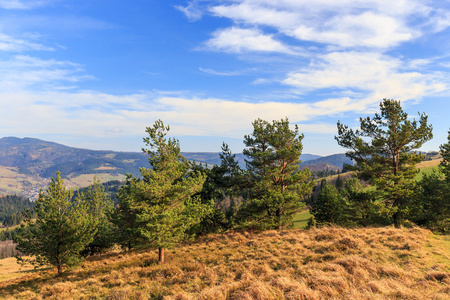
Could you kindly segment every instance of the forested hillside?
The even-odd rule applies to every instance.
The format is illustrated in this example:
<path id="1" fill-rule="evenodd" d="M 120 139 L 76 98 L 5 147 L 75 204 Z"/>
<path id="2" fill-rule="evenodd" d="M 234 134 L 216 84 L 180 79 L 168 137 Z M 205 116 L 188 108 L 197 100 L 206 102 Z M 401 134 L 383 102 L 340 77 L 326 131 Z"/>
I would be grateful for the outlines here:
<path id="1" fill-rule="evenodd" d="M 74 148 L 51 142 L 30 138 L 22 138 L 9 137 L 0 139 L 0 165 L 8 167 L 16 167 L 20 173 L 37 175 L 44 178 L 48 178 L 55 175 L 57 171 L 60 171 L 63 177 L 94 173 L 115 173 L 122 174 L 138 172 L 139 167 L 146 164 L 147 159 L 142 153 L 126 152 L 102 151 Z"/>
<path id="2" fill-rule="evenodd" d="M 20 196 L 12 195 L 8 195 L 6 196 L 0 197 L 0 227 L 8 227 L 13 226 L 19 224 L 23 219 L 23 215 L 22 217 L 21 211 L 25 209 L 32 209 L 34 206 L 34 202 L 32 202 L 28 199 Z"/>

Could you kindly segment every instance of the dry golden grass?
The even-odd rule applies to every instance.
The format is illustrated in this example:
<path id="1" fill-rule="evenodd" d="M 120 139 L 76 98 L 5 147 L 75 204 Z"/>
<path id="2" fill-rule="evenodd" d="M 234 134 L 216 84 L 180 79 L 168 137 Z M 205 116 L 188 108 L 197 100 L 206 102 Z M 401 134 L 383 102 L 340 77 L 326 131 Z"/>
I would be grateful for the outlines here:
<path id="1" fill-rule="evenodd" d="M 112 166 L 108 164 L 104 165 L 102 164 L 101 166 L 95 169 L 96 170 L 114 170 L 118 168 Z"/>
<path id="2" fill-rule="evenodd" d="M 450 299 L 450 253 L 448 238 L 435 236 L 428 231 L 420 229 L 368 228 L 354 229 L 324 228 L 308 231 L 300 230 L 268 231 L 259 233 L 245 232 L 232 232 L 227 234 L 205 236 L 193 242 L 184 244 L 167 251 L 166 264 L 158 265 L 156 251 L 135 251 L 109 254 L 99 257 L 92 257 L 78 268 L 66 272 L 57 278 L 54 270 L 0 283 L 0 299 L 206 299 L 414 299 Z"/>
<path id="3" fill-rule="evenodd" d="M 423 168 L 434 167 L 438 166 L 443 159 L 441 158 L 439 159 L 435 159 L 427 161 L 423 161 L 416 165 L 418 169 L 419 168 Z"/>
<path id="4" fill-rule="evenodd" d="M 119 174 L 115 175 L 105 173 L 102 173 L 98 174 L 83 174 L 75 177 L 71 177 L 63 180 L 66 186 L 71 188 L 76 187 L 84 187 L 88 186 L 94 182 L 94 177 L 98 177 L 96 178 L 101 182 L 105 182 L 115 180 L 120 180 L 122 181 L 126 179 L 126 176 L 124 175 Z"/>
<path id="5" fill-rule="evenodd" d="M 12 257 L 1 259 L 0 260 L 0 282 L 24 276 L 24 274 L 31 274 L 33 269 L 35 269 L 31 266 L 22 266 L 18 264 L 16 258 Z"/>

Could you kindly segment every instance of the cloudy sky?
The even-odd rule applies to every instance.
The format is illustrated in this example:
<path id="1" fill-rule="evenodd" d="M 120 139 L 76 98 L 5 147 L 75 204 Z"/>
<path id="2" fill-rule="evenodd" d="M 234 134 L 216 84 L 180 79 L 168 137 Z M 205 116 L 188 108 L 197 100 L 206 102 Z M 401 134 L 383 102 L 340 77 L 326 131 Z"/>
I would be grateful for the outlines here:
<path id="1" fill-rule="evenodd" d="M 450 77 L 450 1 L 446 0 L 313 0 L 133 0 L 0 0 L 0 136 L 34 137 L 82 148 L 129 151 L 140 151 L 146 127 L 161 119 L 171 127 L 171 134 L 180 140 L 183 151 L 219 151 L 223 140 L 236 152 L 243 151 L 243 136 L 252 132 L 252 121 L 259 117 L 269 121 L 286 117 L 304 133 L 304 153 L 324 155 L 346 152 L 334 140 L 338 120 L 353 127 L 358 125 L 359 117 L 373 116 L 383 98 L 399 99 L 411 117 L 417 117 L 419 112 L 425 112 L 434 128 L 434 139 L 426 144 L 423 150 L 438 150 L 439 145 L 445 142 L 450 125 L 449 81 Z"/>

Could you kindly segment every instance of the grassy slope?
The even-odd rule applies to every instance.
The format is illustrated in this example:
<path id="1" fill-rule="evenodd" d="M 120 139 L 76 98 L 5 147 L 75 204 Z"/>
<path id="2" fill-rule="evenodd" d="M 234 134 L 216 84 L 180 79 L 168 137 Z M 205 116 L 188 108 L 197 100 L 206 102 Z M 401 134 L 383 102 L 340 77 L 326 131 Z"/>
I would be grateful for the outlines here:
<path id="1" fill-rule="evenodd" d="M 416 178 L 416 180 L 420 180 L 423 176 L 423 174 L 429 174 L 434 171 L 432 170 L 437 170 L 438 168 L 438 166 L 442 160 L 443 159 L 434 159 L 436 160 L 424 161 L 422 162 L 417 165 L 417 168 L 421 170 L 420 171 L 417 175 Z"/>
<path id="2" fill-rule="evenodd" d="M 167 251 L 167 264 L 158 265 L 156 251 L 136 251 L 111 254 L 90 259 L 78 268 L 66 272 L 60 277 L 55 277 L 55 270 L 31 274 L 23 278 L 0 282 L 0 299 L 7 299 L 123 299 L 362 299 L 450 299 L 450 240 L 446 237 L 433 236 L 429 231 L 419 229 L 367 228 L 355 229 L 325 228 L 308 231 L 295 230 L 283 231 L 268 231 L 260 233 L 236 232 L 223 235 L 210 235 Z"/>
<path id="3" fill-rule="evenodd" d="M 103 173 L 99 174 L 85 174 L 79 175 L 75 177 L 71 177 L 68 179 L 64 179 L 64 184 L 65 182 L 66 186 L 71 188 L 78 187 L 85 187 L 89 185 L 94 181 L 94 177 L 97 177 L 102 183 L 105 182 L 116 180 L 123 181 L 126 179 L 126 176 L 120 174 L 114 175 L 106 173 Z"/>
<path id="4" fill-rule="evenodd" d="M 0 166 L 0 195 L 20 195 L 29 196 L 28 194 L 24 194 L 22 190 L 30 190 L 33 186 L 37 191 L 40 188 L 44 189 L 48 186 L 49 180 L 44 179 L 37 176 L 31 176 L 22 174 L 18 172 L 17 168 L 12 168 Z M 105 182 L 115 180 L 125 180 L 127 176 L 119 174 L 99 173 L 101 174 L 84 174 L 69 178 L 64 180 L 66 186 L 71 188 L 78 187 L 85 187 L 92 183 L 95 175 L 101 182 Z"/>
<path id="5" fill-rule="evenodd" d="M 294 217 L 293 222 L 293 227 L 296 229 L 302 229 L 306 227 L 309 219 L 310 219 L 312 215 L 309 211 L 310 210 L 306 210 L 302 212 Z"/>
<path id="6" fill-rule="evenodd" d="M 11 194 L 11 195 L 15 194 L 20 195 L 24 187 L 28 185 L 39 185 L 39 180 L 32 176 L 22 174 L 18 172 L 17 168 L 12 168 L 8 167 L 0 166 L 0 195 L 5 194 L 3 195 Z"/>

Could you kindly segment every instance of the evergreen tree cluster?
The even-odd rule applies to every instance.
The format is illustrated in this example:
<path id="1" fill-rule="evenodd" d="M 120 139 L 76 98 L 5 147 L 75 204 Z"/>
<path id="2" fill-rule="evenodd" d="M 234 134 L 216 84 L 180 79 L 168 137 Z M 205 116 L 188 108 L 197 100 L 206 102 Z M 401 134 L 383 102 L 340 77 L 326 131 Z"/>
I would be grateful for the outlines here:
<path id="1" fill-rule="evenodd" d="M 385 98 L 380 104 L 380 113 L 372 117 L 360 118 L 360 128 L 356 130 L 338 122 L 338 134 L 336 138 L 338 144 L 350 150 L 345 154 L 357 163 L 353 166 L 347 165 L 346 169 L 354 172 L 357 179 L 370 184 L 370 188 L 364 188 L 357 182 L 346 183 L 343 188 L 339 190 L 330 185 L 326 185 L 320 192 L 316 200 L 311 203 L 311 211 L 317 224 L 334 224 L 344 226 L 386 225 L 393 224 L 397 227 L 408 225 L 412 222 L 445 233 L 449 233 L 450 199 L 450 173 L 449 169 L 450 149 L 450 133 L 448 143 L 441 146 L 441 154 L 443 158 L 439 172 L 435 172 L 429 175 L 425 174 L 422 180 L 417 181 L 416 176 L 419 171 L 415 166 L 425 159 L 425 155 L 416 152 L 424 143 L 432 138 L 432 126 L 428 124 L 426 114 L 419 114 L 419 120 L 412 119 L 401 109 L 400 101 Z"/>

